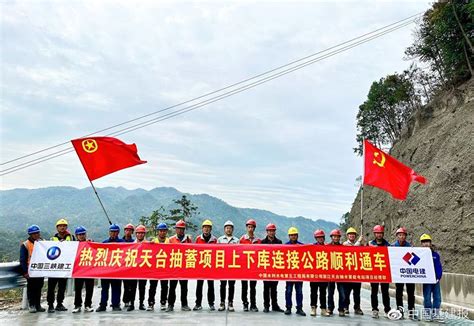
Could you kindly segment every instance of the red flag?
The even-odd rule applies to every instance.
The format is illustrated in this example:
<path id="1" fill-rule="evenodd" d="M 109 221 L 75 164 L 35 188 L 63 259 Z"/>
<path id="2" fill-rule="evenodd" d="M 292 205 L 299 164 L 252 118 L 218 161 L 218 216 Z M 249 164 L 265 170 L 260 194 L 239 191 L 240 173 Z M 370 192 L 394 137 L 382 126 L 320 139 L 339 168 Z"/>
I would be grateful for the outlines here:
<path id="1" fill-rule="evenodd" d="M 370 185 L 379 188 L 388 192 L 396 199 L 405 200 L 412 180 L 424 184 L 427 182 L 426 178 L 415 173 L 415 171 L 379 149 L 368 141 L 364 139 L 364 177 L 363 184 Z"/>
<path id="2" fill-rule="evenodd" d="M 91 137 L 76 139 L 71 141 L 82 164 L 90 181 L 92 181 L 106 175 L 126 168 L 145 163 L 147 161 L 142 161 L 138 155 L 136 144 L 126 144 L 116 138 L 108 137 Z"/>

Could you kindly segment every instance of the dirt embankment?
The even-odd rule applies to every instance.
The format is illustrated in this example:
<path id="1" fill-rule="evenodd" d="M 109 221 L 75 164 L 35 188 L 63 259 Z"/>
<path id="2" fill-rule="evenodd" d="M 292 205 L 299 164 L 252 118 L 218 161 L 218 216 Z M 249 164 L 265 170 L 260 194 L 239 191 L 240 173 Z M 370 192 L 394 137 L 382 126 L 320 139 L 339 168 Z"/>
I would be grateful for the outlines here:
<path id="1" fill-rule="evenodd" d="M 400 226 L 406 226 L 410 233 L 408 239 L 418 246 L 421 233 L 429 233 L 441 255 L 445 271 L 459 273 L 474 274 L 474 105 L 474 79 L 461 86 L 440 96 L 416 112 L 407 125 L 400 140 L 395 143 L 391 151 L 392 155 L 427 178 L 429 182 L 427 185 L 413 184 L 406 201 L 393 200 L 389 194 L 369 186 L 364 186 L 364 231 L 365 235 L 376 224 L 386 224 L 386 237 L 390 242 L 395 239 L 395 230 Z M 349 220 L 351 225 L 360 227 L 360 191 L 352 207 Z"/>

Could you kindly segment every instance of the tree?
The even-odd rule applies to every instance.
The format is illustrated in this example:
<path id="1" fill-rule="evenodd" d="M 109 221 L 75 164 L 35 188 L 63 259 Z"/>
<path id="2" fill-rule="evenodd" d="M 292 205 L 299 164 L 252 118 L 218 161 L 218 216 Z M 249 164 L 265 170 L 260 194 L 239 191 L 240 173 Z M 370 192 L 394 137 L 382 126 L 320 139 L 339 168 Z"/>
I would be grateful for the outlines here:
<path id="1" fill-rule="evenodd" d="M 170 217 L 166 214 L 165 208 L 162 206 L 156 210 L 154 210 L 150 216 L 143 216 L 139 218 L 140 223 L 147 227 L 147 236 L 154 236 L 154 233 L 157 225 L 162 222 L 166 222 Z"/>
<path id="2" fill-rule="evenodd" d="M 166 209 L 162 206 L 156 210 L 154 210 L 150 216 L 141 216 L 139 220 L 141 224 L 147 227 L 147 236 L 154 236 L 155 231 L 156 227 L 159 223 L 167 223 L 168 226 L 174 225 L 177 221 L 182 220 L 186 221 L 187 228 L 195 231 L 199 228 L 195 224 L 191 222 L 191 218 L 195 217 L 200 214 L 197 207 L 184 195 L 179 199 L 173 200 L 174 204 L 178 204 L 178 207 L 173 209 L 169 209 L 169 214 L 166 213 Z"/>
<path id="3" fill-rule="evenodd" d="M 171 221 L 176 222 L 180 220 L 184 220 L 187 224 L 187 228 L 188 228 L 194 231 L 198 229 L 197 225 L 191 222 L 191 219 L 199 215 L 198 207 L 193 204 L 184 194 L 181 199 L 173 200 L 174 203 L 178 205 L 178 207 L 170 210 L 170 215 L 167 219 Z"/>
<path id="4" fill-rule="evenodd" d="M 350 217 L 350 213 L 348 211 L 341 216 L 340 226 L 341 232 L 345 232 L 348 229 L 350 221 L 349 222 Z"/>
<path id="5" fill-rule="evenodd" d="M 353 150 L 360 155 L 362 155 L 363 149 L 363 140 L 368 139 L 375 143 L 377 147 L 390 146 L 400 137 L 403 128 L 411 115 L 417 108 L 421 106 L 421 98 L 419 93 L 412 81 L 415 72 L 412 65 L 409 70 L 406 70 L 402 73 L 389 75 L 372 84 L 365 102 L 359 106 L 359 111 L 357 115 L 357 123 L 358 133 L 355 138 L 360 145 Z"/>
<path id="6" fill-rule="evenodd" d="M 432 8 L 426 11 L 415 34 L 415 41 L 405 52 L 408 58 L 415 58 L 420 60 L 421 62 L 428 63 L 430 72 L 444 86 L 455 86 L 469 79 L 473 74 L 473 64 L 474 56 L 472 44 L 474 25 L 474 4 L 467 1 L 451 1 L 443 3 L 439 2 L 434 3 Z"/>

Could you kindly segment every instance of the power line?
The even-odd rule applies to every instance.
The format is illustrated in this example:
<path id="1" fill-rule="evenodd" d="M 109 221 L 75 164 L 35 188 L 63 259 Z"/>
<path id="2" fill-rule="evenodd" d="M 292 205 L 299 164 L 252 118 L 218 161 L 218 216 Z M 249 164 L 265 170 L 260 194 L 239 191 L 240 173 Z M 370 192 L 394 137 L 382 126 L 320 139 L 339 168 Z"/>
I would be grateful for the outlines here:
<path id="1" fill-rule="evenodd" d="M 114 132 L 106 136 L 117 136 L 140 129 L 145 127 L 197 109 L 209 104 L 239 93 L 290 73 L 340 53 L 384 35 L 404 27 L 412 23 L 416 19 L 412 19 L 401 24 L 379 33 L 370 36 L 355 43 L 343 47 L 316 58 L 307 61 L 295 66 L 271 75 L 251 83 L 217 96 L 195 104 L 134 125 Z M 0 176 L 6 175 L 33 165 L 35 165 L 53 158 L 67 154 L 75 150 L 68 148 L 57 152 L 23 163 L 1 171 Z M 327 52 L 327 48 L 326 50 L 320 52 Z M 373 34 L 372 32 L 365 35 Z M 70 144 L 67 142 L 63 144 Z M 388 25 L 393 26 L 394 24 Z M 139 119 L 138 117 L 135 121 Z"/>
<path id="2" fill-rule="evenodd" d="M 416 16 L 418 16 L 423 13 L 418 13 L 411 16 L 364 34 L 323 50 L 293 61 L 281 66 L 272 69 L 241 81 L 216 90 L 183 102 L 161 109 L 139 117 L 114 125 L 88 134 L 81 137 L 86 137 L 101 133 L 124 125 L 130 123 L 155 115 L 192 102 L 217 93 L 258 78 L 294 64 L 339 47 L 348 43 L 350 43 L 367 36 L 388 28 L 410 20 L 410 24 Z M 69 144 L 69 140 L 62 143 L 39 150 L 1 163 L 0 165 L 5 165 L 43 152 L 65 145 Z"/>
<path id="3" fill-rule="evenodd" d="M 130 132 L 147 126 L 162 121 L 167 120 L 171 118 L 185 113 L 225 98 L 241 92 L 259 85 L 297 70 L 301 69 L 306 66 L 334 55 L 354 47 L 391 32 L 395 30 L 407 26 L 413 22 L 409 21 L 378 34 L 373 35 L 370 37 L 317 58 L 273 75 L 269 76 L 258 81 L 212 98 L 196 104 L 161 116 L 118 131 L 107 135 L 108 136 L 116 136 Z M 49 158 L 54 158 L 68 153 L 74 151 L 68 148 L 30 161 L 29 161 L 1 171 L 0 176 L 5 175 L 48 160 L 50 155 L 55 155 Z"/>

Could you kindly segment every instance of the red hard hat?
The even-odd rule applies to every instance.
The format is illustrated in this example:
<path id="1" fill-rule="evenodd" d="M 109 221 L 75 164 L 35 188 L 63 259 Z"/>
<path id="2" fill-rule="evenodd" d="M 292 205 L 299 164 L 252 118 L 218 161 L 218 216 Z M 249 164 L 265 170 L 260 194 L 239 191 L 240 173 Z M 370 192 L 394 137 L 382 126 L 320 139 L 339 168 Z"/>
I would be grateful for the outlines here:
<path id="1" fill-rule="evenodd" d="M 406 228 L 402 227 L 400 227 L 396 232 L 396 234 L 401 233 L 407 234 L 407 232 Z"/>
<path id="2" fill-rule="evenodd" d="M 335 229 L 330 232 L 330 236 L 342 236 L 341 233 L 342 232 L 338 229 Z"/>
<path id="3" fill-rule="evenodd" d="M 269 223 L 266 227 L 266 231 L 272 230 L 276 230 L 276 225 L 271 223 Z"/>
<path id="4" fill-rule="evenodd" d="M 252 226 L 256 227 L 256 221 L 254 219 L 250 219 L 246 222 L 246 226 L 249 225 L 254 225 Z"/>
<path id="5" fill-rule="evenodd" d="M 184 220 L 180 220 L 176 222 L 175 227 L 176 228 L 186 228 L 186 222 Z"/>
<path id="6" fill-rule="evenodd" d="M 374 225 L 373 232 L 374 233 L 384 233 L 384 227 L 381 225 L 376 225 L 375 227 Z"/>
<path id="7" fill-rule="evenodd" d="M 134 230 L 135 228 L 133 224 L 130 223 L 128 224 L 124 227 L 124 230 L 129 229 Z"/>
<path id="8" fill-rule="evenodd" d="M 146 233 L 146 227 L 143 225 L 138 225 L 136 228 L 135 232 L 138 233 Z"/>
<path id="9" fill-rule="evenodd" d="M 318 237 L 325 237 L 325 234 L 323 230 L 319 229 L 314 232 L 314 236 L 315 238 Z"/>

